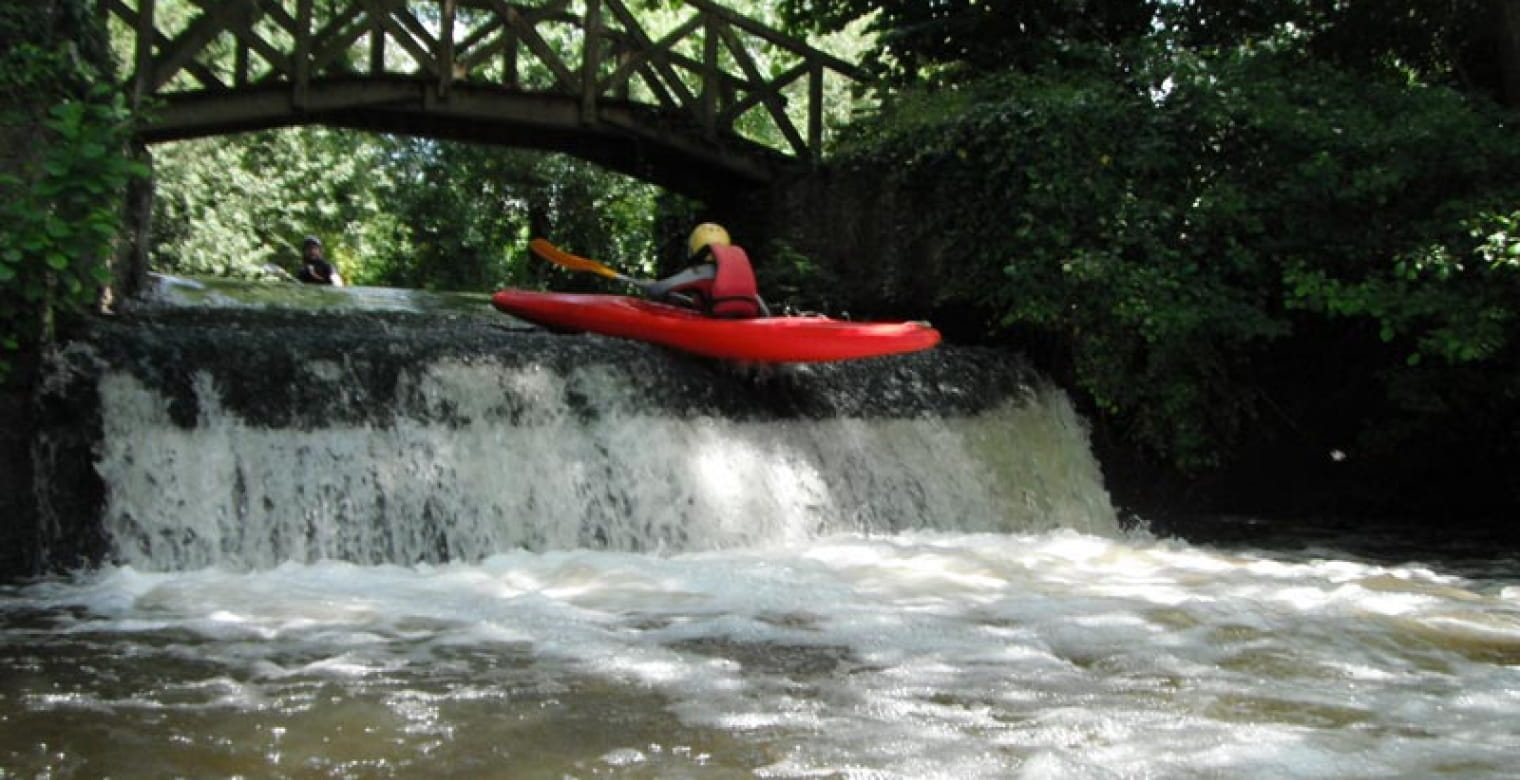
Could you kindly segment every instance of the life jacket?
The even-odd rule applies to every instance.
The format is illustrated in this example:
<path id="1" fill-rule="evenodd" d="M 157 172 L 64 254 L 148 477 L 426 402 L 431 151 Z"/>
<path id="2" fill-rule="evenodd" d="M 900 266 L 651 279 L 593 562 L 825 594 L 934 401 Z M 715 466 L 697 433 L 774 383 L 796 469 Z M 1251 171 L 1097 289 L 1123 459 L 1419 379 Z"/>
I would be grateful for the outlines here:
<path id="1" fill-rule="evenodd" d="M 716 318 L 739 319 L 761 316 L 756 279 L 750 262 L 743 249 L 732 245 L 710 244 L 706 249 L 715 267 L 715 274 L 709 279 L 702 279 L 677 287 L 673 291 L 698 296 L 703 313 Z"/>
<path id="2" fill-rule="evenodd" d="M 743 249 L 731 245 L 713 244 L 708 247 L 712 253 L 717 269 L 710 288 L 706 306 L 708 315 L 720 318 L 751 318 L 759 316 L 761 312 L 756 280 L 750 261 Z"/>

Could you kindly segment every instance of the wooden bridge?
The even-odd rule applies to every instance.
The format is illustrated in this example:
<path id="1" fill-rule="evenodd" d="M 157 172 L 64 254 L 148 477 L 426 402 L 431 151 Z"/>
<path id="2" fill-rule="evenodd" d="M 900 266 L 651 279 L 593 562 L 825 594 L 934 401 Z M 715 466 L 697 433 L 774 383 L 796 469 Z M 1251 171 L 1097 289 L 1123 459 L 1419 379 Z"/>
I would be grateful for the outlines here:
<path id="1" fill-rule="evenodd" d="M 139 135 L 147 143 L 291 125 L 318 124 L 562 151 L 699 198 L 732 186 L 764 185 L 787 167 L 817 161 L 824 134 L 826 79 L 836 90 L 864 77 L 856 67 L 706 0 L 679 0 L 669 29 L 649 30 L 622 0 L 544 0 L 536 5 L 494 0 L 97 0 L 115 39 L 131 41 L 128 87 L 148 118 Z"/>

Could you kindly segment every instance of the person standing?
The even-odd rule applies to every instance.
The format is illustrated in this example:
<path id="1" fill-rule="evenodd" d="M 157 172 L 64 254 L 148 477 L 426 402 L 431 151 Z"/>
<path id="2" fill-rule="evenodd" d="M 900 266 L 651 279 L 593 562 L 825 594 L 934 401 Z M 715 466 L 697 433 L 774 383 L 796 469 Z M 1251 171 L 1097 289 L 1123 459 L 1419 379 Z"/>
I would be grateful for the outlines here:
<path id="1" fill-rule="evenodd" d="M 301 265 L 297 273 L 297 279 L 304 283 L 343 286 L 343 281 L 335 265 L 325 258 L 321 240 L 315 236 L 307 236 L 303 241 L 302 248 Z"/>

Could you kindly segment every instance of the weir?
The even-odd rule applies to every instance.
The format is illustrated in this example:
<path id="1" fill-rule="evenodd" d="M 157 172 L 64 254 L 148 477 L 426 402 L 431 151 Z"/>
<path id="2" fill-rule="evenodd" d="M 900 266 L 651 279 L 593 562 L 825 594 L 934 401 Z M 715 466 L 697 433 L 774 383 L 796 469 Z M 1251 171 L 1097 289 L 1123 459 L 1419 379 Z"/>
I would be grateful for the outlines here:
<path id="1" fill-rule="evenodd" d="M 244 570 L 331 558 L 373 565 L 476 561 L 498 553 L 588 548 L 632 552 L 669 552 L 791 544 L 827 534 L 925 530 L 1015 532 L 1066 527 L 1102 535 L 1117 529 L 1082 422 L 1062 394 L 1006 352 L 946 346 L 916 355 L 812 366 L 748 367 L 697 359 L 648 345 L 594 336 L 550 333 L 492 312 L 482 296 L 452 299 L 398 291 L 279 289 L 276 303 L 248 301 L 265 287 L 217 291 L 183 283 L 91 328 L 56 357 L 40 399 L 37 490 L 44 520 L 35 537 L 39 568 L 56 569 L 107 562 L 160 571 L 216 566 Z"/>

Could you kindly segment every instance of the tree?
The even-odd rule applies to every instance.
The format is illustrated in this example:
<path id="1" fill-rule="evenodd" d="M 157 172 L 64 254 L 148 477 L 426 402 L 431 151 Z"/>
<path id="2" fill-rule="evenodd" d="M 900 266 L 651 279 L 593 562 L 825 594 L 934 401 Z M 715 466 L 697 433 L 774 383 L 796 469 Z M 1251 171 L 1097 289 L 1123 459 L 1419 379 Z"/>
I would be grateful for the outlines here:
<path id="1" fill-rule="evenodd" d="M 0 198 L 0 381 L 8 377 L 14 353 L 31 351 L 52 339 L 57 316 L 80 313 L 97 300 L 110 278 L 108 262 L 121 222 L 123 193 L 129 181 L 147 172 L 127 155 L 131 120 L 121 99 L 108 88 L 104 37 L 84 3 L 61 0 L 26 6 L 0 5 L 0 36 L 7 44 L 0 58 Z"/>
<path id="2" fill-rule="evenodd" d="M 346 278 L 363 282 L 376 276 L 374 262 L 400 251 L 399 239 L 384 199 L 390 174 L 383 148 L 362 133 L 316 129 L 304 129 L 215 137 L 162 145 L 155 149 L 155 200 L 152 263 L 159 271 L 257 277 L 269 263 L 292 270 L 303 236 L 319 235 Z"/>
<path id="3" fill-rule="evenodd" d="M 1515 47 L 1518 28 L 1505 29 L 1506 10 L 1515 0 L 1402 0 L 1398 3 L 1310 2 L 1303 0 L 1224 0 L 1220 2 L 1193 2 L 1161 5 L 1158 20 L 1177 36 L 1178 44 L 1194 49 L 1268 45 L 1280 51 L 1296 50 L 1317 61 L 1327 62 L 1354 72 L 1399 72 L 1424 83 L 1439 83 L 1503 99 L 1505 49 Z"/>
<path id="4" fill-rule="evenodd" d="M 782 12 L 792 25 L 808 30 L 837 30 L 854 21 L 868 17 L 880 43 L 871 58 L 877 69 L 897 83 L 962 81 L 1009 69 L 1031 72 L 1121 52 L 1136 40 L 1166 36 L 1171 45 L 1198 52 L 1256 45 L 1292 51 L 1354 71 L 1399 70 L 1418 80 L 1462 87 L 1520 106 L 1520 0 L 1401 0 L 1395 3 L 1325 2 L 1318 0 L 911 0 L 782 0 Z"/>
<path id="5" fill-rule="evenodd" d="M 838 30 L 862 18 L 872 18 L 869 29 L 877 35 L 878 47 L 869 58 L 874 68 L 894 82 L 957 81 L 1011 69 L 1030 71 L 1064 61 L 1078 51 L 1084 55 L 1093 44 L 1111 45 L 1146 34 L 1156 14 L 1157 0 L 873 0 L 781 0 L 783 16 L 799 29 Z"/>
<path id="6" fill-rule="evenodd" d="M 653 204 L 659 190 L 655 187 L 568 157 L 523 150 L 439 142 L 426 139 L 392 139 L 390 161 L 394 174 L 385 199 L 398 225 L 405 230 L 411 244 L 410 254 L 391 259 L 379 281 L 405 286 L 464 289 L 487 289 L 505 284 L 535 286 L 549 283 L 585 283 L 583 278 L 566 279 L 523 252 L 529 238 L 546 234 L 575 245 L 581 253 L 633 264 L 653 255 Z"/>
<path id="7" fill-rule="evenodd" d="M 582 283 L 551 272 L 522 251 L 531 234 L 551 232 L 559 240 L 574 242 L 582 253 L 636 264 L 654 256 L 654 214 L 658 188 L 567 157 L 523 150 L 317 128 L 303 128 L 200 139 L 163 145 L 155 151 L 157 204 L 154 216 L 152 263 L 161 271 L 246 277 L 262 275 L 267 264 L 291 267 L 303 235 L 320 235 L 348 281 L 439 289 L 485 290 L 508 284 Z"/>
<path id="8" fill-rule="evenodd" d="M 1295 39 L 1292 26 L 1255 18 L 1276 38 L 1220 37 L 1221 22 L 1182 27 L 1188 5 L 1152 34 L 1055 67 L 1014 68 L 945 88 L 902 90 L 875 121 L 856 126 L 843 163 L 886 173 L 914 197 L 914 230 L 933 235 L 947 257 L 962 258 L 941 281 L 941 305 L 983 312 L 996 336 L 1055 346 L 1048 364 L 1091 400 L 1107 428 L 1194 473 L 1232 461 L 1246 447 L 1291 430 L 1312 431 L 1318 445 L 1354 441 L 1363 453 L 1385 456 L 1461 429 L 1486 452 L 1513 451 L 1513 415 L 1490 401 L 1514 395 L 1520 370 L 1520 233 L 1520 152 L 1504 114 L 1484 98 L 1459 91 L 1453 72 L 1370 56 L 1397 46 L 1369 47 L 1340 61 L 1314 53 L 1313 36 L 1339 34 L 1330 23 Z M 1451 417 L 1460 408 L 1486 410 L 1484 423 Z M 1315 349 L 1337 357 L 1311 365 Z M 1301 3 L 1273 6 L 1301 12 Z"/>

